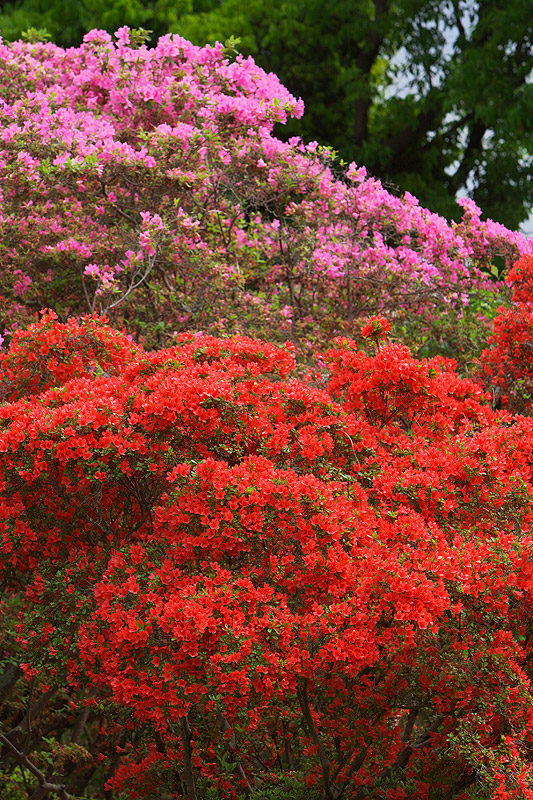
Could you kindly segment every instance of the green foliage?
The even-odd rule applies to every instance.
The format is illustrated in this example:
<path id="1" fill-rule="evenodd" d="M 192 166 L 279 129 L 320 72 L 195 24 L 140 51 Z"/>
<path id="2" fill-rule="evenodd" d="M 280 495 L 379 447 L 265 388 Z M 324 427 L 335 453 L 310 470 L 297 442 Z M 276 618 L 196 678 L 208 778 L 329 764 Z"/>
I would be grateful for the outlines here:
<path id="1" fill-rule="evenodd" d="M 255 789 L 253 793 L 253 800 L 320 800 L 324 793 L 315 787 L 310 787 L 306 786 L 302 775 L 297 773 L 287 774 L 280 773 L 275 784 L 269 782 L 265 787 Z M 211 788 L 205 788 L 203 795 L 206 800 L 223 800 L 223 796 L 219 790 Z M 238 800 L 246 800 L 250 795 L 243 794 Z"/>
<path id="2" fill-rule="evenodd" d="M 307 109 L 303 119 L 290 121 L 285 133 L 331 146 L 345 159 L 366 165 L 371 172 L 388 183 L 415 194 L 424 205 L 450 218 L 456 216 L 455 193 L 467 190 L 490 217 L 515 229 L 527 217 L 533 202 L 533 145 L 525 122 L 533 113 L 533 87 L 529 80 L 533 67 L 532 36 L 529 4 L 514 0 L 503 5 L 495 0 L 443 4 L 440 0 L 398 0 L 380 11 L 380 4 L 363 0 L 345 0 L 331 4 L 321 0 L 252 0 L 244 5 L 239 0 L 194 4 L 194 14 L 185 14 L 173 29 L 196 43 L 223 41 L 231 34 L 240 37 L 242 53 L 251 54 L 262 67 L 277 74 L 294 95 L 303 97 Z"/>
<path id="3" fill-rule="evenodd" d="M 44 28 L 40 29 L 31 28 L 21 33 L 21 39 L 25 42 L 29 43 L 34 44 L 38 42 L 43 42 L 48 41 L 51 37 L 49 33 Z"/>
<path id="4" fill-rule="evenodd" d="M 8 0 L 1 5 L 0 22 L 0 33 L 4 39 L 13 40 L 21 37 L 24 31 L 47 35 L 57 44 L 68 47 L 80 44 L 85 33 L 93 28 L 104 29 L 112 33 L 124 24 L 136 30 L 149 29 L 154 32 L 156 38 L 167 33 L 183 14 L 192 11 L 193 5 L 192 0 L 153 0 L 147 3 L 140 0 L 51 0 Z M 44 37 L 40 36 L 29 41 L 42 41 Z"/>
<path id="5" fill-rule="evenodd" d="M 483 350 L 488 336 L 492 330 L 493 321 L 503 303 L 508 299 L 505 293 L 479 289 L 469 294 L 467 306 L 458 303 L 456 307 L 451 306 L 447 311 L 435 315 L 431 320 L 414 317 L 395 327 L 395 332 L 402 341 L 417 342 L 416 352 L 419 359 L 439 355 L 456 360 L 460 376 L 471 377 L 476 372 L 479 353 Z"/>
<path id="6" fill-rule="evenodd" d="M 254 793 L 254 800 L 318 800 L 322 793 L 315 788 L 308 788 L 300 776 L 280 776 L 279 782 L 274 786 L 270 786 L 263 790 L 260 789 Z"/>
<path id="7" fill-rule="evenodd" d="M 10 773 L 0 770 L 0 784 L 2 787 L 2 796 L 3 800 L 25 800 L 28 796 L 25 786 L 25 776 L 21 768 L 18 767 Z"/>

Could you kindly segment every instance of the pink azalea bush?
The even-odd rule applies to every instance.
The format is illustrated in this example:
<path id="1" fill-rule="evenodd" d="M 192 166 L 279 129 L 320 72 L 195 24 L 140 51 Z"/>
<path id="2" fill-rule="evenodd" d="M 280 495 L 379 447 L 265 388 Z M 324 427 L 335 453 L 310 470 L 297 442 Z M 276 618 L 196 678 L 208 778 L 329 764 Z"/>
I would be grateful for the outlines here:
<path id="1" fill-rule="evenodd" d="M 8 333 L 46 304 L 61 316 L 101 312 L 151 345 L 168 343 L 176 333 L 193 328 L 218 335 L 249 333 L 280 341 L 290 338 L 303 352 L 351 331 L 357 318 L 383 312 L 395 323 L 456 319 L 466 310 L 473 291 L 499 289 L 489 277 L 495 258 L 507 266 L 532 248 L 521 235 L 480 217 L 480 211 L 471 200 L 463 200 L 463 219 L 456 225 L 422 208 L 410 194 L 398 198 L 353 163 L 339 178 L 330 151 L 294 138 L 285 143 L 274 135 L 274 124 L 303 113 L 303 104 L 249 58 L 230 61 L 222 45 L 200 48 L 173 34 L 164 37 L 150 50 L 124 27 L 113 38 L 103 31 L 88 32 L 81 47 L 65 50 L 52 44 L 0 43 L 0 254 L 3 268 L 0 286 L 5 314 L 0 323 Z"/>

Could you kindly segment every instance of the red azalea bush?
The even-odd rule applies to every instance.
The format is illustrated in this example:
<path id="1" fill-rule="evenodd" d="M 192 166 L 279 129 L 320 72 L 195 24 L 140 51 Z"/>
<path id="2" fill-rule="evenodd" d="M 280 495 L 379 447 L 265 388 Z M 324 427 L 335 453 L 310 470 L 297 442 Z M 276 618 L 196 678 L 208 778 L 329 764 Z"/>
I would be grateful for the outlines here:
<path id="1" fill-rule="evenodd" d="M 43 382 L 38 385 L 15 353 L 1 364 L 12 400 L 0 406 L 2 673 L 0 677 L 6 786 L 16 792 L 16 769 L 23 769 L 31 793 L 51 784 L 65 797 L 212 798 L 423 799 L 533 797 L 533 699 L 530 689 L 532 591 L 533 419 L 493 413 L 482 390 L 455 375 L 452 364 L 441 359 L 416 361 L 405 347 L 380 342 L 376 355 L 363 354 L 352 340 L 340 339 L 328 353 L 329 386 L 291 378 L 292 350 L 241 337 L 226 340 L 184 333 L 174 347 L 149 354 L 94 318 L 60 325 L 49 317 L 20 336 L 16 347 L 52 341 L 50 364 L 42 352 Z M 108 348 L 107 358 L 99 351 L 97 372 L 67 358 L 65 343 L 72 337 Z M 57 371 L 60 353 L 67 372 Z"/>
<path id="2" fill-rule="evenodd" d="M 65 50 L 50 43 L 0 43 L 0 250 L 4 307 L 0 330 L 9 333 L 22 321 L 30 321 L 36 307 L 53 307 L 60 317 L 100 311 L 151 346 L 168 344 L 176 332 L 199 329 L 215 334 L 246 333 L 279 340 L 289 338 L 309 356 L 317 344 L 350 332 L 356 318 L 384 310 L 398 325 L 455 328 L 460 316 L 479 313 L 468 306 L 477 290 L 499 291 L 490 275 L 498 258 L 502 268 L 532 249 L 522 236 L 490 221 L 480 222 L 480 211 L 471 200 L 462 200 L 463 220 L 453 224 L 421 207 L 413 196 L 396 197 L 354 164 L 339 176 L 330 152 L 295 139 L 283 143 L 273 134 L 274 124 L 303 112 L 303 103 L 291 96 L 274 75 L 267 75 L 248 58 L 231 61 L 222 46 L 198 48 L 178 36 L 164 36 L 149 50 L 136 32 L 123 28 L 113 38 L 103 31 L 88 32 L 81 47 Z"/>
<path id="3" fill-rule="evenodd" d="M 481 380 L 492 392 L 495 402 L 500 406 L 519 413 L 530 413 L 533 402 L 533 257 L 525 254 L 513 266 L 505 279 L 512 289 L 511 303 L 509 307 L 501 306 L 493 324 L 493 332 L 488 341 L 488 346 L 481 355 Z"/>

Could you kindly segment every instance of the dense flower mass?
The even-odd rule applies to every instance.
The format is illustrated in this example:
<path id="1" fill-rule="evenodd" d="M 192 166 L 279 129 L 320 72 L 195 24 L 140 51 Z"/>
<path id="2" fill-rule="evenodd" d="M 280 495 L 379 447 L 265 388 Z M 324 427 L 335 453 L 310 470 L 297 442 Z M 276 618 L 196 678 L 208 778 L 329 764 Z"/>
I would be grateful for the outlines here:
<path id="1" fill-rule="evenodd" d="M 481 379 L 491 391 L 497 405 L 519 413 L 530 414 L 533 404 L 533 255 L 523 255 L 513 266 L 506 277 L 506 281 L 512 288 L 511 305 L 500 307 L 494 320 L 493 331 L 481 356 Z"/>
<path id="2" fill-rule="evenodd" d="M 4 726 L 0 744 L 13 762 L 33 756 L 19 708 L 29 693 L 35 712 L 32 723 L 50 745 L 46 761 L 71 796 L 148 798 L 357 798 L 532 798 L 533 698 L 530 687 L 533 591 L 533 420 L 492 411 L 481 388 L 456 376 L 453 363 L 442 358 L 417 361 L 403 345 L 378 341 L 376 353 L 362 352 L 352 340 L 340 337 L 325 355 L 328 373 L 293 379 L 293 349 L 246 338 L 183 334 L 173 347 L 150 354 L 94 316 L 60 323 L 50 314 L 15 337 L 0 365 L 0 383 L 6 401 L 0 408 L 0 557 Z"/>
<path id="3" fill-rule="evenodd" d="M 330 152 L 313 144 L 277 139 L 273 126 L 303 112 L 303 104 L 249 58 L 231 61 L 223 46 L 199 48 L 174 35 L 147 49 L 141 32 L 123 28 L 114 35 L 92 30 L 79 48 L 0 42 L 0 238 L 3 348 L 0 354 L 0 778 L 7 800 L 93 798 L 223 800 L 533 800 L 533 431 L 532 406 L 533 245 L 481 215 L 471 200 L 462 200 L 463 220 L 452 224 L 421 207 L 412 195 L 396 196 L 354 164 L 341 170 Z M 454 330 L 469 313 L 481 337 L 499 291 L 502 301 L 474 383 L 444 355 L 418 359 L 390 334 Z M 432 339 L 428 352 L 448 352 Z"/>
<path id="4" fill-rule="evenodd" d="M 455 225 L 421 207 L 412 195 L 395 196 L 354 164 L 339 178 L 327 150 L 294 139 L 283 143 L 273 133 L 274 124 L 303 112 L 302 102 L 292 97 L 273 74 L 267 75 L 249 59 L 229 60 L 222 46 L 197 48 L 178 36 L 163 36 L 152 50 L 139 43 L 139 37 L 123 27 L 113 38 L 103 31 L 91 31 L 80 47 L 64 50 L 52 44 L 0 43 L 0 247 L 5 336 L 43 304 L 62 314 L 104 312 L 151 345 L 168 344 L 175 332 L 200 328 L 213 334 L 249 333 L 292 340 L 304 353 L 337 335 L 349 334 L 355 319 L 386 311 L 399 325 L 423 320 L 426 327 L 465 314 L 474 289 L 499 290 L 489 276 L 532 249 L 520 235 L 490 221 L 480 222 L 480 211 L 471 200 L 463 200 L 463 220 Z"/>

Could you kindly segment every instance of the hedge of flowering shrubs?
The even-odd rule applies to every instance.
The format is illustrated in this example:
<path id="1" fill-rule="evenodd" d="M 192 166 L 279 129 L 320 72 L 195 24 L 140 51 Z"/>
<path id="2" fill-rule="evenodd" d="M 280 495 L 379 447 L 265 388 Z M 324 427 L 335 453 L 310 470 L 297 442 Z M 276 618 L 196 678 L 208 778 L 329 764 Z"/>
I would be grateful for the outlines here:
<path id="1" fill-rule="evenodd" d="M 338 338 L 325 354 L 322 370 L 296 380 L 292 349 L 242 337 L 223 339 L 183 333 L 173 347 L 149 353 L 96 316 L 60 323 L 50 311 L 40 321 L 14 334 L 11 349 L 0 357 L 0 578 L 2 586 L 0 684 L 3 797 L 119 798 L 263 798 L 475 800 L 533 797 L 533 697 L 531 691 L 533 583 L 533 419 L 491 410 L 488 396 L 473 382 L 457 377 L 453 363 L 444 359 L 416 360 L 405 346 L 387 340 L 388 323 L 377 315 L 364 326 L 360 341 Z"/>
<path id="2" fill-rule="evenodd" d="M 281 142 L 273 133 L 274 124 L 303 112 L 303 103 L 291 96 L 274 75 L 267 75 L 249 59 L 230 60 L 223 46 L 197 48 L 178 36 L 163 36 L 152 50 L 146 47 L 139 32 L 120 29 L 114 39 L 102 31 L 88 32 L 81 47 L 65 50 L 52 44 L 0 43 L 0 242 L 2 310 L 0 334 L 6 336 L 43 306 L 52 307 L 62 316 L 103 311 L 150 346 L 168 344 L 175 332 L 200 329 L 213 334 L 245 333 L 283 342 L 288 337 L 307 356 L 319 344 L 352 330 L 354 319 L 385 311 L 398 326 L 439 327 L 453 332 L 477 290 L 497 291 L 492 276 L 532 249 L 522 236 L 492 222 L 480 222 L 480 210 L 469 200 L 463 200 L 463 220 L 452 224 L 422 208 L 411 195 L 396 197 L 354 164 L 337 177 L 329 151 L 296 140 Z M 475 306 L 473 316 L 486 313 Z"/>

